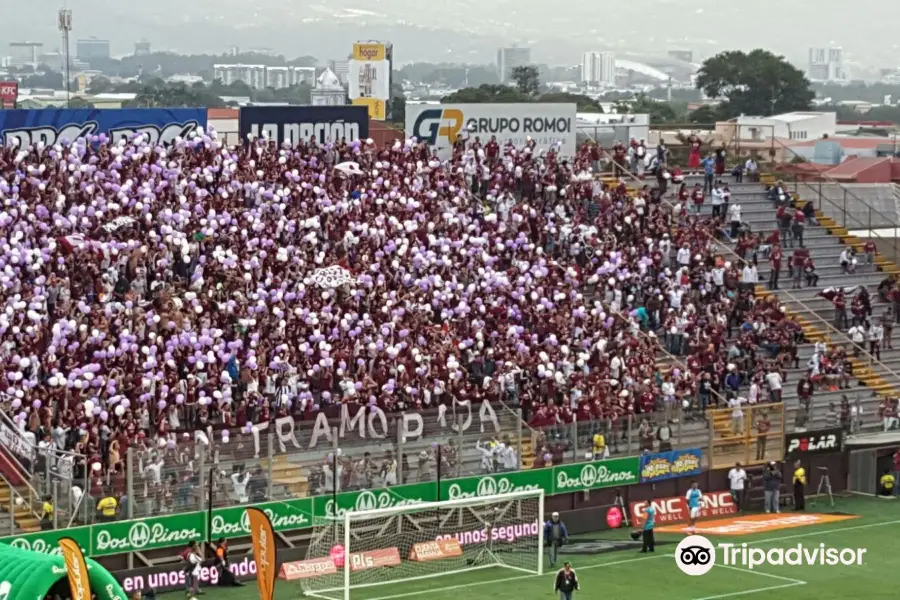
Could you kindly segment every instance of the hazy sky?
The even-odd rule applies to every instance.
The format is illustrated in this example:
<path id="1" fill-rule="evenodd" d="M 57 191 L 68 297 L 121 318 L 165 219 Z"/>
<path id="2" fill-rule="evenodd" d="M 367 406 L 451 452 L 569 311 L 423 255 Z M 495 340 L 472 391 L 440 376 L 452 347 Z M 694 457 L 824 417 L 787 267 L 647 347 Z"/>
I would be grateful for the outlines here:
<path id="1" fill-rule="evenodd" d="M 563 4 L 541 0 L 464 0 L 423 3 L 419 0 L 193 0 L 67 0 L 74 13 L 73 39 L 92 36 L 111 39 L 114 54 L 130 54 L 135 40 L 146 37 L 156 49 L 168 49 L 189 53 L 217 53 L 235 45 L 242 48 L 269 47 L 290 57 L 308 54 L 324 59 L 340 57 L 354 40 L 387 38 L 395 43 L 395 59 L 401 63 L 416 60 L 459 62 L 491 62 L 497 47 L 517 42 L 533 48 L 533 60 L 553 64 L 577 63 L 581 51 L 611 49 L 621 52 L 654 53 L 676 48 L 690 49 L 704 57 L 725 49 L 763 47 L 784 54 L 803 66 L 810 46 L 842 45 L 846 57 L 874 68 L 898 66 L 895 26 L 900 20 L 900 2 L 885 0 L 756 0 L 750 3 L 731 0 L 633 0 Z M 60 47 L 55 14 L 62 4 L 59 0 L 0 1 L 2 55 L 9 41 L 26 39 L 44 42 L 48 50 Z"/>

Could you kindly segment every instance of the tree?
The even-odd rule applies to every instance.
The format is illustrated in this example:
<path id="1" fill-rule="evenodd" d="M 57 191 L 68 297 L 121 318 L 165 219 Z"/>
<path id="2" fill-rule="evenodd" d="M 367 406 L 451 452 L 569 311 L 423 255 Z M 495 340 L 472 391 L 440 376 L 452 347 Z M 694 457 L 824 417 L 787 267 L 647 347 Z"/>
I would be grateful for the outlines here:
<path id="1" fill-rule="evenodd" d="M 577 112 L 588 113 L 604 113 L 603 109 L 599 102 L 588 96 L 563 92 L 553 92 L 544 94 L 539 97 L 539 102 L 552 103 L 575 103 L 577 106 Z"/>
<path id="2" fill-rule="evenodd" d="M 502 85 L 484 84 L 476 88 L 464 88 L 446 96 L 440 100 L 444 103 L 516 103 L 531 102 L 531 97 L 521 93 L 518 89 Z"/>
<path id="3" fill-rule="evenodd" d="M 538 67 L 531 65 L 526 65 L 512 68 L 511 77 L 515 83 L 517 89 L 521 94 L 529 96 L 536 96 L 540 90 L 540 76 Z"/>
<path id="4" fill-rule="evenodd" d="M 628 100 L 619 100 L 615 102 L 615 109 L 618 114 L 648 114 L 652 124 L 666 124 L 677 123 L 681 119 L 674 109 L 670 104 L 653 100 L 644 94 L 639 94 Z"/>
<path id="5" fill-rule="evenodd" d="M 701 124 L 711 124 L 721 120 L 721 114 L 718 106 L 712 105 L 703 105 L 688 114 L 688 120 L 690 123 Z"/>
<path id="6" fill-rule="evenodd" d="M 769 115 L 787 112 L 809 110 L 815 95 L 805 75 L 782 57 L 765 50 L 757 49 L 747 53 L 740 51 L 727 51 L 707 59 L 699 70 L 696 85 L 707 97 L 724 100 L 721 107 L 724 117 L 734 117 L 742 114 L 753 115 Z"/>

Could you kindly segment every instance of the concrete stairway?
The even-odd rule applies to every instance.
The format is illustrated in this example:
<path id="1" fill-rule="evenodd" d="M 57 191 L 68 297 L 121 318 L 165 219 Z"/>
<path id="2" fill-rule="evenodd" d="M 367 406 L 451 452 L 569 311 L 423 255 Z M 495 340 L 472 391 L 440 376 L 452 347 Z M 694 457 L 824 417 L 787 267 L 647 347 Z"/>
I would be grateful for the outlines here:
<path id="1" fill-rule="evenodd" d="M 880 301 L 874 291 L 878 284 L 891 273 L 900 272 L 900 268 L 878 255 L 874 266 L 861 266 L 854 275 L 842 274 L 838 258 L 848 244 L 862 250 L 862 241 L 851 236 L 831 220 L 818 214 L 819 225 L 806 224 L 804 244 L 816 264 L 819 280 L 817 286 L 791 289 L 791 282 L 783 265 L 778 291 L 770 291 L 767 284 L 770 274 L 769 261 L 760 259 L 758 268 L 761 284 L 757 288 L 757 297 L 764 297 L 774 293 L 789 314 L 800 323 L 809 342 L 824 341 L 833 344 L 850 344 L 844 332 L 833 327 L 834 316 L 831 302 L 816 295 L 826 288 L 864 286 L 870 291 L 874 316 L 880 316 L 888 308 L 886 303 Z M 870 394 L 874 392 L 879 396 L 900 394 L 900 350 L 882 351 L 882 362 L 870 365 L 867 356 L 854 360 L 854 374 L 870 393 L 863 395 L 864 411 L 871 415 L 876 412 L 879 399 Z M 739 203 L 742 208 L 742 218 L 755 231 L 767 234 L 777 228 L 775 216 L 776 208 L 766 196 L 764 184 L 748 183 L 740 184 L 730 183 L 730 177 L 724 177 L 732 192 L 731 203 Z M 804 344 L 800 349 L 801 368 L 797 372 L 798 377 L 804 369 L 805 362 L 812 354 L 813 344 Z M 823 396 L 832 395 L 839 401 L 840 393 L 820 392 L 815 395 L 817 406 L 829 400 Z M 786 262 L 792 253 L 791 247 L 784 244 Z M 711 213 L 711 206 L 704 205 L 702 213 Z M 786 385 L 785 399 L 787 406 L 789 389 Z M 900 326 L 893 336 L 900 337 Z M 900 338 L 896 344 L 900 349 Z"/>

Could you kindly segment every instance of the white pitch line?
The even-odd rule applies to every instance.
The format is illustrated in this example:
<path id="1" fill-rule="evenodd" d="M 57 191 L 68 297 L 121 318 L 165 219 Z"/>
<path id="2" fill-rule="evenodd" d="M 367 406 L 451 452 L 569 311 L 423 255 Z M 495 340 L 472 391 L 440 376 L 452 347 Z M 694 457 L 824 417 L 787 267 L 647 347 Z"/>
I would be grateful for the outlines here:
<path id="1" fill-rule="evenodd" d="M 536 573 L 530 575 L 526 575 L 469 583 L 417 591 L 366 599 L 369 600 L 390 600 L 398 598 L 405 598 L 438 591 L 445 591 L 470 588 L 485 585 L 495 584 L 528 579 L 539 577 Z M 653 554 L 655 555 L 602 563 L 591 564 L 579 567 L 577 571 L 627 564 L 659 558 L 666 558 L 670 556 L 665 554 Z"/>
<path id="2" fill-rule="evenodd" d="M 785 584 L 752 589 L 744 591 L 734 592 L 711 596 L 707 596 L 693 600 L 716 600 L 740 596 L 742 597 L 748 595 L 764 592 L 766 592 L 795 587 L 803 584 L 800 583 L 788 583 L 790 584 Z"/>
<path id="3" fill-rule="evenodd" d="M 794 585 L 804 585 L 808 582 L 801 580 L 753 570 L 748 568 L 739 567 L 731 565 L 717 564 L 713 567 L 728 569 L 740 572 L 763 576 L 782 581 L 788 582 Z"/>
<path id="4" fill-rule="evenodd" d="M 770 538 L 759 540 L 754 540 L 746 542 L 748 545 L 761 544 L 782 541 L 793 539 L 797 539 L 847 531 L 859 530 L 868 528 L 892 525 L 900 524 L 900 520 L 893 520 L 884 522 L 870 523 L 847 527 L 832 528 L 827 530 L 813 531 L 800 534 Z"/>

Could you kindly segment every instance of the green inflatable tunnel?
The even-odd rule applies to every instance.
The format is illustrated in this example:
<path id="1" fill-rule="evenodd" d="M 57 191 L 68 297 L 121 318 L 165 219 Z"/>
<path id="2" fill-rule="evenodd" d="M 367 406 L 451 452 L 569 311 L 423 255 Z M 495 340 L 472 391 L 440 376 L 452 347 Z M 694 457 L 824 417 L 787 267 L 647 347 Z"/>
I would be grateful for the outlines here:
<path id="1" fill-rule="evenodd" d="M 0 600 L 42 600 L 52 591 L 64 597 L 69 597 L 69 585 L 64 560 L 60 554 L 45 554 L 17 548 L 4 544 L 0 544 Z M 98 600 L 127 600 L 127 596 L 120 585 L 108 571 L 93 559 L 86 558 L 91 586 L 91 590 Z"/>

